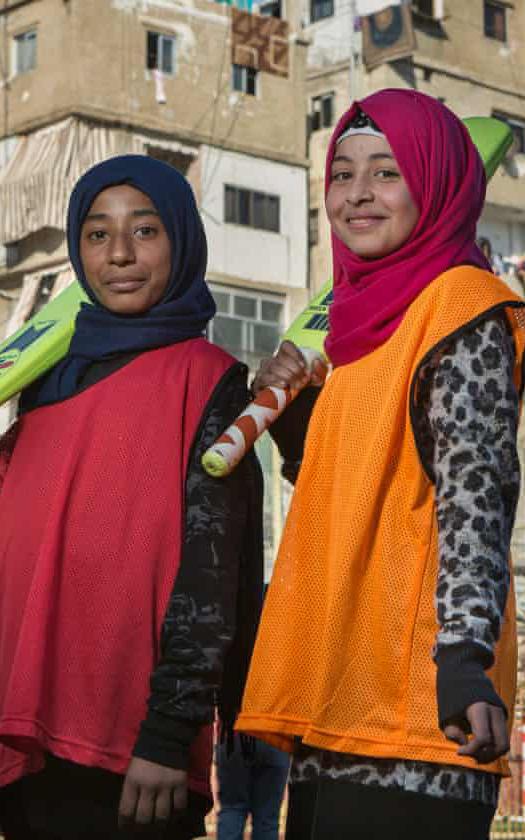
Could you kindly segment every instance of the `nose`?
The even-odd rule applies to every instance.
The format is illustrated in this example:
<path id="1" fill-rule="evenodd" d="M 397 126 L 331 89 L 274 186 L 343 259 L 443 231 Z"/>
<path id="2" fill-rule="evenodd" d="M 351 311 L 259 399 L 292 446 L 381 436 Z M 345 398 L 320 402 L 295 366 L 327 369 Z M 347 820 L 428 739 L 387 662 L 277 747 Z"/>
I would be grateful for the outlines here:
<path id="1" fill-rule="evenodd" d="M 126 265 L 135 262 L 135 253 L 133 237 L 125 232 L 120 232 L 113 237 L 111 241 L 111 246 L 109 250 L 109 258 L 110 262 L 116 265 Z"/>
<path id="2" fill-rule="evenodd" d="M 357 206 L 365 202 L 369 202 L 374 200 L 374 196 L 371 182 L 368 174 L 364 173 L 360 174 L 356 173 L 352 179 L 348 182 L 347 190 L 345 196 L 346 202 L 354 206 Z"/>

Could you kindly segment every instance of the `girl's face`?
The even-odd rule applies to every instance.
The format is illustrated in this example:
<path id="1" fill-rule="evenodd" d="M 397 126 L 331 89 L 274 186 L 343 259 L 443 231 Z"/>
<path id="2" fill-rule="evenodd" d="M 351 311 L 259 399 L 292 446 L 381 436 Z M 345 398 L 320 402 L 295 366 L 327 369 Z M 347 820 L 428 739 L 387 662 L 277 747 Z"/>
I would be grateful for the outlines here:
<path id="1" fill-rule="evenodd" d="M 171 271 L 171 244 L 163 224 L 150 198 L 136 188 L 125 184 L 104 189 L 95 199 L 82 226 L 80 238 L 80 256 L 87 281 L 97 300 L 108 310 L 121 315 L 136 315 L 144 313 L 161 300 L 167 287 Z"/>
<path id="2" fill-rule="evenodd" d="M 408 239 L 419 218 L 419 211 L 413 200 L 386 138 L 363 135 L 354 135 L 346 138 L 337 145 L 331 171 L 330 184 L 326 200 L 327 213 L 333 232 L 354 254 L 365 259 L 378 259 L 395 251 Z"/>

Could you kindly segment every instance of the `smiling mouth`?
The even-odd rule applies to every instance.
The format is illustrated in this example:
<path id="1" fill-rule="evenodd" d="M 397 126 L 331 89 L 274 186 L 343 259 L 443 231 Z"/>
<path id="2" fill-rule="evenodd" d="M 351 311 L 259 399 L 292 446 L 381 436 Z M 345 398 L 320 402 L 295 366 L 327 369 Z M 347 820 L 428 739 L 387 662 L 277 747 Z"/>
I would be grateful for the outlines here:
<path id="1" fill-rule="evenodd" d="M 132 293 L 140 289 L 147 282 L 143 279 L 129 278 L 116 278 L 106 282 L 106 286 L 110 291 L 118 293 Z"/>
<path id="2" fill-rule="evenodd" d="M 345 223 L 350 227 L 354 229 L 366 229 L 374 226 L 384 221 L 386 217 L 372 216 L 367 217 L 350 217 L 345 220 Z"/>

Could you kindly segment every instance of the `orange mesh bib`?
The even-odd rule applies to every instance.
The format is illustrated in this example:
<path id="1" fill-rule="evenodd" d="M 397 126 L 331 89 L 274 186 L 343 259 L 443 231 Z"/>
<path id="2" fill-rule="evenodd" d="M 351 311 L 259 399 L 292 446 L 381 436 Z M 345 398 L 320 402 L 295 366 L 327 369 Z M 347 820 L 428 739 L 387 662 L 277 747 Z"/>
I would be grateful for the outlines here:
<path id="1" fill-rule="evenodd" d="M 516 382 L 520 386 L 523 331 L 518 324 L 520 299 L 492 274 L 470 267 L 458 267 L 439 277 L 415 300 L 395 334 L 372 354 L 334 371 L 318 399 L 308 431 L 305 454 L 262 619 L 238 728 L 290 750 L 296 735 L 312 746 L 365 756 L 411 759 L 481 768 L 471 759 L 457 755 L 457 745 L 447 741 L 437 726 L 436 671 L 431 654 L 438 629 L 434 606 L 438 566 L 435 490 L 420 461 L 411 424 L 411 387 L 422 361 L 441 341 L 490 310 L 505 306 L 517 347 Z M 513 708 L 516 666 L 515 617 L 514 595 L 511 591 L 491 678 L 509 710 Z M 488 771 L 506 773 L 504 760 L 482 767 Z"/>

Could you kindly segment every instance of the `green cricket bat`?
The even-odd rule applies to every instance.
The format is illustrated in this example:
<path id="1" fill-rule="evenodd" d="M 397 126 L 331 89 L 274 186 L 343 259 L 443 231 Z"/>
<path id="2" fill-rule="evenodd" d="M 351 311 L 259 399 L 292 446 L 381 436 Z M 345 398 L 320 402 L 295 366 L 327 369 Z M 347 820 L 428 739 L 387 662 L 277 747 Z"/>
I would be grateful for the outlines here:
<path id="1" fill-rule="evenodd" d="M 81 302 L 88 300 L 79 284 L 75 282 L 42 309 L 14 334 L 0 344 L 0 405 L 18 393 L 42 375 L 66 355 L 74 330 L 75 321 Z M 324 339 L 328 329 L 328 309 L 331 299 L 331 282 L 329 282 L 290 326 L 284 336 L 299 346 L 322 351 Z M 464 121 L 481 155 L 487 174 L 487 179 L 491 177 L 512 144 L 513 138 L 511 129 L 504 123 L 493 118 L 475 117 Z"/>

